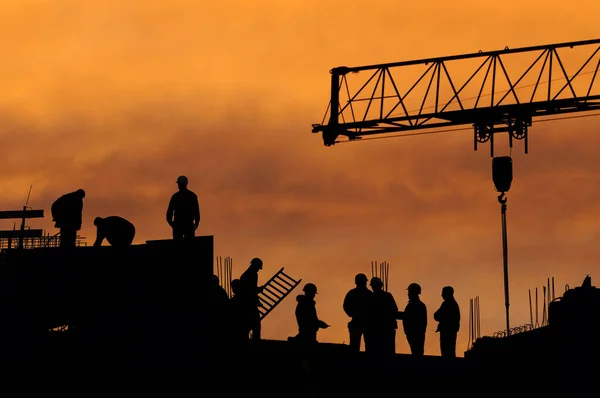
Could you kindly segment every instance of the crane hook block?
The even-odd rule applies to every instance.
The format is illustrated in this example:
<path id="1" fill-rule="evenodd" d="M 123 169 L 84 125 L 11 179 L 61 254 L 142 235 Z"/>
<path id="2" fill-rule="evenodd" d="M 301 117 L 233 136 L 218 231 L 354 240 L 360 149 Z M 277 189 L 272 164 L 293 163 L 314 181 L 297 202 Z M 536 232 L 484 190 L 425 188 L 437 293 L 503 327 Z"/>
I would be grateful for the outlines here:
<path id="1" fill-rule="evenodd" d="M 512 163 L 512 158 L 509 156 L 504 156 L 502 157 L 494 157 L 492 160 L 492 176 L 495 187 L 497 191 L 503 193 L 508 192 L 511 186 L 513 176 Z"/>

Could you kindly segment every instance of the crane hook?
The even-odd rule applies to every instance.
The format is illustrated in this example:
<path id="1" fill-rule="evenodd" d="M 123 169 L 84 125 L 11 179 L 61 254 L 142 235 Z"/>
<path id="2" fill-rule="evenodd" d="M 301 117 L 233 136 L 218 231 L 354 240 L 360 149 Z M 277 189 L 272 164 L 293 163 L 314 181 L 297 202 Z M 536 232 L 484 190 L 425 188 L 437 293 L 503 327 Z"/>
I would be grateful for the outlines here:
<path id="1" fill-rule="evenodd" d="M 498 195 L 498 200 L 500 204 L 504 204 L 508 201 L 507 200 L 504 196 L 505 196 L 505 192 L 501 192 L 499 196 Z"/>

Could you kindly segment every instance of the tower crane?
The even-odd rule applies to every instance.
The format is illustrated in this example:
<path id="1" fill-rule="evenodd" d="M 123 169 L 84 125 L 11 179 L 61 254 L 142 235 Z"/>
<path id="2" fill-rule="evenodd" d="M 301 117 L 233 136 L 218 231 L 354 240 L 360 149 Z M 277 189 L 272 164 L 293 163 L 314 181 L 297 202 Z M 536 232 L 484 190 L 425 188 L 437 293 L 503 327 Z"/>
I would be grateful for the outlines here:
<path id="1" fill-rule="evenodd" d="M 473 125 L 474 149 L 480 144 L 490 142 L 490 153 L 494 157 L 494 134 L 502 132 L 508 133 L 510 146 L 514 140 L 523 140 L 528 154 L 528 130 L 534 119 L 552 115 L 600 110 L 600 102 L 600 39 L 589 40 L 484 52 L 400 62 L 353 67 L 342 66 L 331 69 L 331 99 L 322 123 L 312 125 L 312 133 L 321 133 L 325 146 L 333 146 L 341 135 L 351 141 L 370 136 L 394 133 L 398 135 L 414 135 L 416 130 L 441 129 L 453 126 Z M 583 50 L 587 56 L 577 58 L 574 71 L 568 72 L 564 60 L 574 57 L 568 51 Z M 362 72 L 366 72 L 365 79 L 358 82 L 358 89 L 351 90 L 350 81 Z M 451 74 L 452 67 L 461 67 L 460 72 L 454 70 Z M 515 59 L 522 71 L 516 70 Z M 472 73 L 463 73 L 472 67 Z M 463 82 L 459 86 L 458 74 Z M 527 62 L 526 57 L 532 57 L 532 61 Z"/>
<path id="2" fill-rule="evenodd" d="M 506 313 L 506 336 L 510 335 L 507 243 L 505 194 L 510 188 L 512 180 L 512 160 L 510 156 L 494 157 L 494 137 L 496 133 L 508 133 L 509 145 L 512 149 L 514 140 L 524 140 L 524 153 L 528 154 L 528 133 L 533 121 L 554 115 L 600 110 L 600 39 L 500 50 L 401 62 L 352 67 L 341 66 L 331 69 L 331 97 L 322 124 L 312 124 L 312 133 L 321 133 L 325 146 L 333 146 L 341 135 L 352 141 L 371 136 L 404 136 L 422 134 L 414 131 L 428 129 L 432 132 L 454 131 L 449 127 L 472 125 L 475 151 L 481 143 L 489 142 L 492 161 L 492 175 L 501 206 L 505 301 Z M 358 89 L 350 90 L 350 76 L 367 73 L 363 80 L 358 82 Z M 572 61 L 568 72 L 567 61 Z M 451 70 L 462 63 L 460 69 Z"/>

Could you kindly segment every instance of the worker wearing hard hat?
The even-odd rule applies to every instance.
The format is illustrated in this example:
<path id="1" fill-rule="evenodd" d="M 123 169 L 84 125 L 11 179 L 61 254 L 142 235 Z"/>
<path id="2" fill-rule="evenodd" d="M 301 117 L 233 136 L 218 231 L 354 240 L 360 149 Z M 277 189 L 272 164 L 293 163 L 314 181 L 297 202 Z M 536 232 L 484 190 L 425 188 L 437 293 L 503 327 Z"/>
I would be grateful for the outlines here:
<path id="1" fill-rule="evenodd" d="M 348 324 L 349 336 L 349 345 L 353 351 L 360 351 L 361 340 L 364 339 L 367 328 L 370 301 L 372 298 L 373 292 L 367 288 L 368 277 L 364 274 L 360 273 L 355 276 L 355 287 L 348 291 L 343 302 L 343 310 L 351 319 Z"/>
<path id="2" fill-rule="evenodd" d="M 200 213 L 198 199 L 196 194 L 187 188 L 188 182 L 187 177 L 182 175 L 178 177 L 176 182 L 179 189 L 171 198 L 167 210 L 166 217 L 168 224 L 172 227 L 173 233 L 173 239 L 186 239 L 195 237 L 195 230 L 198 228 L 200 220 Z"/>
<path id="3" fill-rule="evenodd" d="M 423 356 L 424 354 L 425 335 L 427 326 L 427 312 L 426 305 L 420 300 L 421 288 L 419 284 L 415 283 L 411 283 L 407 288 L 409 300 L 403 312 L 398 312 L 398 319 L 403 320 L 403 328 L 413 356 Z"/>
<path id="4" fill-rule="evenodd" d="M 440 346 L 441 356 L 443 357 L 456 358 L 456 345 L 457 335 L 460 328 L 460 309 L 458 304 L 454 297 L 454 290 L 452 286 L 444 286 L 441 293 L 443 301 L 439 309 L 433 315 L 435 320 L 439 322 L 436 332 L 440 332 Z"/>
<path id="5" fill-rule="evenodd" d="M 258 286 L 258 272 L 263 269 L 263 261 L 259 258 L 253 258 L 250 262 L 249 266 L 242 274 L 239 279 L 240 279 L 240 299 L 244 304 L 246 325 L 248 334 L 252 333 L 252 340 L 261 340 L 261 320 L 259 308 L 261 304 L 258 294 L 263 290 L 264 286 Z"/>
<path id="6" fill-rule="evenodd" d="M 303 289 L 304 295 L 297 295 L 297 301 L 298 303 L 295 312 L 298 325 L 298 334 L 295 338 L 296 341 L 303 343 L 317 343 L 317 333 L 319 329 L 325 329 L 329 327 L 329 325 L 318 318 L 314 299 L 317 293 L 317 288 L 315 284 L 311 283 L 307 283 Z"/>
<path id="7" fill-rule="evenodd" d="M 366 349 L 365 351 L 378 354 L 395 354 L 395 345 L 397 325 L 398 307 L 392 294 L 382 289 L 384 285 L 381 279 L 377 277 L 372 277 L 370 284 L 373 293 L 369 304 L 368 325 L 366 335 Z"/>

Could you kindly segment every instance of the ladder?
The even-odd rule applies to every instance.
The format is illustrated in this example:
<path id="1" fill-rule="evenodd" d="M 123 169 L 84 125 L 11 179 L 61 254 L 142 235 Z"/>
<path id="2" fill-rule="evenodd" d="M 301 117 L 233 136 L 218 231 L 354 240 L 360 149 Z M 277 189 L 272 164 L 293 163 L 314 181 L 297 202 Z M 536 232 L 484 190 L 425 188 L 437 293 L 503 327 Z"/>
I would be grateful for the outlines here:
<path id="1" fill-rule="evenodd" d="M 273 275 L 264 285 L 258 295 L 260 306 L 259 305 L 260 319 L 262 320 L 303 280 L 296 280 L 283 272 L 285 268 L 281 268 L 278 272 Z"/>

